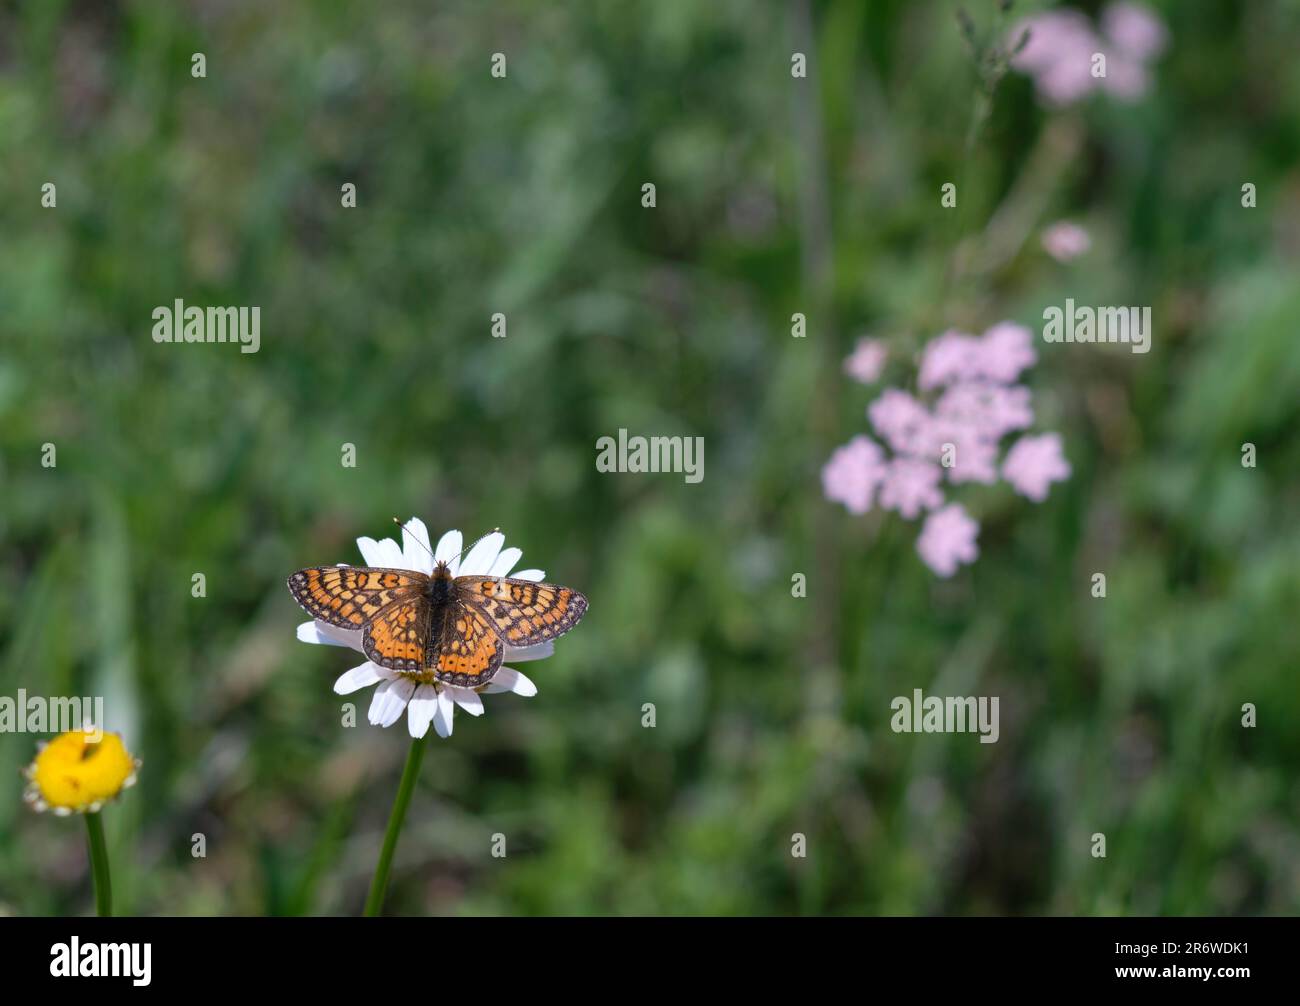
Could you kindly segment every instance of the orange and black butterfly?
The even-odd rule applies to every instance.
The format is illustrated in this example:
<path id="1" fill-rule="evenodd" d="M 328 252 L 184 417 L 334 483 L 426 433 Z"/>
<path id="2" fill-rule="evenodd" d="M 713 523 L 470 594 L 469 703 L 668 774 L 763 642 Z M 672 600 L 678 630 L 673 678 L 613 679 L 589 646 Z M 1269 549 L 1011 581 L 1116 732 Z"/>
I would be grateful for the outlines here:
<path id="1" fill-rule="evenodd" d="M 374 663 L 426 684 L 435 680 L 456 686 L 474 688 L 487 684 L 501 666 L 506 646 L 520 648 L 552 641 L 574 627 L 588 608 L 584 594 L 553 584 L 486 575 L 453 577 L 447 562 L 438 561 L 431 575 L 409 570 L 348 566 L 309 567 L 293 573 L 287 584 L 298 604 L 312 617 L 342 629 L 362 631 L 362 651 Z"/>

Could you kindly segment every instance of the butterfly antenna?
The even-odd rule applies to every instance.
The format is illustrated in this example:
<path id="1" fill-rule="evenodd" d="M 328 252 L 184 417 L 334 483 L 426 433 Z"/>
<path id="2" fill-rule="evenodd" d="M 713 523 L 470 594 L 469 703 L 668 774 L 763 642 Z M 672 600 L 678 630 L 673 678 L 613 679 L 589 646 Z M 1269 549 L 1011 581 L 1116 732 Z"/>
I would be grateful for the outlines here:
<path id="1" fill-rule="evenodd" d="M 425 551 L 429 553 L 431 557 L 435 559 L 436 563 L 436 557 L 432 551 L 412 532 L 411 536 Z M 404 532 L 408 530 L 402 522 L 397 518 L 393 516 L 393 520 Z"/>
<path id="2" fill-rule="evenodd" d="M 458 558 L 462 557 L 476 545 L 490 535 L 500 531 L 500 527 L 496 527 L 483 535 L 461 551 L 457 557 Z"/>
<path id="3" fill-rule="evenodd" d="M 479 538 L 461 551 L 456 557 L 458 559 L 480 542 L 491 534 L 500 532 L 500 528 L 496 527 Z M 412 534 L 412 538 L 427 552 L 437 561 L 437 557 L 416 535 Z M 407 530 L 404 523 L 394 516 L 392 521 L 397 524 L 403 531 Z"/>

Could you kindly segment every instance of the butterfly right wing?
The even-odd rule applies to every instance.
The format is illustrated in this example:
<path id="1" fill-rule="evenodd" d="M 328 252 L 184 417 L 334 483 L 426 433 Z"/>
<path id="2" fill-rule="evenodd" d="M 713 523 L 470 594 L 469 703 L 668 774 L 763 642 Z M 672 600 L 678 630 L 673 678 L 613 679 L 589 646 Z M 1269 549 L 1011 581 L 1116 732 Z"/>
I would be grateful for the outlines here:
<path id="1" fill-rule="evenodd" d="M 505 645 L 485 613 L 454 596 L 445 606 L 441 626 L 436 627 L 438 635 L 430 640 L 426 663 L 439 681 L 465 688 L 476 688 L 488 683 L 502 665 Z"/>
<path id="2" fill-rule="evenodd" d="M 360 630 L 368 622 L 391 605 L 421 598 L 428 578 L 419 572 L 379 568 L 346 566 L 328 566 L 302 569 L 291 575 L 287 581 L 289 589 L 297 602 L 309 615 L 330 625 L 349 630 Z"/>
<path id="3" fill-rule="evenodd" d="M 587 611 L 587 597 L 577 591 L 557 584 L 491 576 L 462 576 L 455 579 L 457 595 L 468 607 L 483 612 L 508 646 L 522 648 L 554 640 L 571 630 Z"/>

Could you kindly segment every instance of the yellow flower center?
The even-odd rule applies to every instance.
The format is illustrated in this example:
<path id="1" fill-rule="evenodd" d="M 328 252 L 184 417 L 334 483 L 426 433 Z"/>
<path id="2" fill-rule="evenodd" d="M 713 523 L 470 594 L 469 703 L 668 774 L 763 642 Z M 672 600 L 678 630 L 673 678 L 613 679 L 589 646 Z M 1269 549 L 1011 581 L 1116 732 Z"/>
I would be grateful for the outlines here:
<path id="1" fill-rule="evenodd" d="M 135 771 L 135 763 L 118 735 L 106 733 L 96 742 L 95 734 L 77 730 L 65 733 L 52 740 L 38 755 L 32 769 L 31 777 L 45 802 L 52 807 L 80 810 L 115 797 Z"/>

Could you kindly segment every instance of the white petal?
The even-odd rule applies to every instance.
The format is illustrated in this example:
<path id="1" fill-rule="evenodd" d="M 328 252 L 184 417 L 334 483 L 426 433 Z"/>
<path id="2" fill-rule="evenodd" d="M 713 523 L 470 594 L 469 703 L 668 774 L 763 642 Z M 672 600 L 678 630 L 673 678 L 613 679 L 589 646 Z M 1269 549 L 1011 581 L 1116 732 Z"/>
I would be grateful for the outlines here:
<path id="1" fill-rule="evenodd" d="M 433 560 L 427 528 L 423 521 L 413 516 L 403 526 L 403 551 L 405 568 L 428 574 L 432 572 Z"/>
<path id="2" fill-rule="evenodd" d="M 489 693 L 512 692 L 524 697 L 531 697 L 537 695 L 537 689 L 534 683 L 527 676 L 513 668 L 502 666 L 492 680 L 482 691 Z"/>
<path id="3" fill-rule="evenodd" d="M 392 538 L 386 538 L 378 541 L 379 555 L 380 561 L 375 564 L 388 568 L 407 569 L 412 567 L 407 565 L 401 546 Z"/>
<path id="4" fill-rule="evenodd" d="M 555 646 L 554 640 L 530 646 L 517 648 L 507 646 L 504 659 L 514 662 L 521 662 L 548 658 L 553 654 Z"/>
<path id="5" fill-rule="evenodd" d="M 490 570 L 500 551 L 505 539 L 504 535 L 497 531 L 486 535 L 476 543 L 463 560 L 457 575 L 486 575 Z"/>
<path id="6" fill-rule="evenodd" d="M 299 624 L 296 631 L 298 640 L 306 643 L 330 645 L 348 645 L 326 633 L 331 628 L 320 622 L 314 621 Z"/>
<path id="7" fill-rule="evenodd" d="M 358 651 L 362 651 L 360 630 L 347 630 L 332 626 L 320 620 L 298 626 L 297 635 L 299 639 L 305 642 L 311 642 L 352 648 Z"/>
<path id="8" fill-rule="evenodd" d="M 522 557 L 522 551 L 516 547 L 502 549 L 486 575 L 493 576 L 508 576 L 510 572 Z"/>
<path id="9" fill-rule="evenodd" d="M 437 693 L 433 686 L 421 684 L 415 691 L 408 705 L 408 727 L 410 734 L 413 738 L 421 738 L 426 735 L 430 724 L 437 709 Z"/>
<path id="10" fill-rule="evenodd" d="M 379 542 L 369 537 L 360 537 L 355 541 L 365 563 L 370 566 L 383 566 L 382 552 Z"/>
<path id="11" fill-rule="evenodd" d="M 415 689 L 415 683 L 407 679 L 390 679 L 382 682 L 376 690 L 369 712 L 369 723 L 386 727 L 391 726 L 400 717 Z"/>
<path id="12" fill-rule="evenodd" d="M 474 690 L 465 688 L 452 687 L 447 689 L 455 703 L 468 713 L 475 716 L 481 716 L 484 711 L 482 700 Z"/>
<path id="13" fill-rule="evenodd" d="M 514 573 L 512 578 L 517 579 L 539 582 L 543 580 L 545 575 L 543 570 L 536 569 L 529 569 L 520 572 Z"/>
<path id="14" fill-rule="evenodd" d="M 378 723 L 383 709 L 387 701 L 387 694 L 393 683 L 390 679 L 380 683 L 372 696 L 372 702 L 368 714 L 368 721 L 372 724 Z"/>
<path id="15" fill-rule="evenodd" d="M 445 738 L 451 736 L 453 727 L 454 703 L 444 688 L 439 691 L 437 710 L 434 716 L 433 723 L 438 736 Z"/>
<path id="16" fill-rule="evenodd" d="M 389 678 L 391 673 L 369 661 L 366 662 L 343 673 L 335 682 L 334 689 L 336 693 L 342 695 L 351 693 Z"/>
<path id="17" fill-rule="evenodd" d="M 435 550 L 435 556 L 438 561 L 447 562 L 450 567 L 450 571 L 453 576 L 458 575 L 458 557 L 463 547 L 463 538 L 460 530 L 452 530 L 447 532 L 441 537 Z"/>

